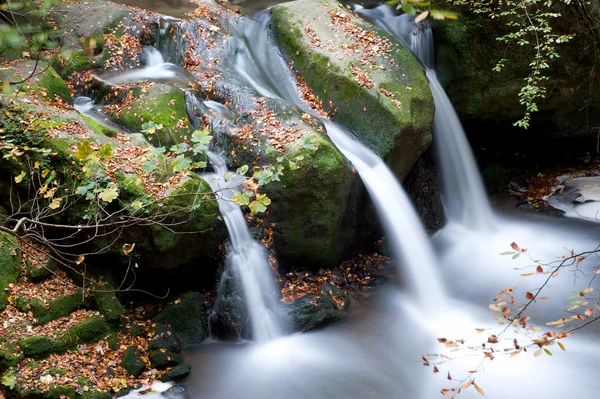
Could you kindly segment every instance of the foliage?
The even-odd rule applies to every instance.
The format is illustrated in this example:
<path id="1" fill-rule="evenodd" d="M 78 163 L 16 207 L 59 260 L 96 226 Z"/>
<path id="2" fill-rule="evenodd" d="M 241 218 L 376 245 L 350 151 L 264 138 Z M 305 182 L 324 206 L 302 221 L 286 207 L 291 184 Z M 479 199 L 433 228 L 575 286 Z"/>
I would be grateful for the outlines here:
<path id="1" fill-rule="evenodd" d="M 8 52 L 15 52 L 21 50 L 27 55 L 30 53 L 37 53 L 45 48 L 52 48 L 56 47 L 55 41 L 52 36 L 52 32 L 41 24 L 35 21 L 47 15 L 48 10 L 56 3 L 56 0 L 26 1 L 15 1 L 8 0 L 0 3 L 0 22 L 0 55 L 7 55 Z"/>
<path id="2" fill-rule="evenodd" d="M 551 62 L 560 57 L 558 50 L 558 45 L 568 42 L 574 38 L 574 34 L 565 34 L 557 33 L 551 23 L 562 16 L 560 11 L 568 7 L 572 7 L 575 1 L 586 5 L 591 2 L 583 0 L 507 0 L 496 2 L 481 0 L 442 0 L 441 2 L 454 7 L 465 7 L 472 13 L 485 16 L 491 20 L 497 20 L 503 23 L 506 33 L 497 37 L 497 41 L 506 44 L 507 48 L 511 46 L 519 46 L 525 51 L 534 51 L 529 65 L 529 73 L 524 79 L 524 84 L 519 91 L 519 103 L 525 107 L 524 116 L 513 124 L 518 127 L 529 128 L 532 113 L 538 111 L 538 101 L 545 98 L 546 92 L 545 84 L 548 80 L 548 72 Z M 404 12 L 414 15 L 420 12 L 415 21 L 416 23 L 430 15 L 433 19 L 456 19 L 457 13 L 445 10 L 431 0 L 397 0 L 398 5 Z M 505 58 L 498 60 L 493 70 L 500 73 L 510 60 Z"/>

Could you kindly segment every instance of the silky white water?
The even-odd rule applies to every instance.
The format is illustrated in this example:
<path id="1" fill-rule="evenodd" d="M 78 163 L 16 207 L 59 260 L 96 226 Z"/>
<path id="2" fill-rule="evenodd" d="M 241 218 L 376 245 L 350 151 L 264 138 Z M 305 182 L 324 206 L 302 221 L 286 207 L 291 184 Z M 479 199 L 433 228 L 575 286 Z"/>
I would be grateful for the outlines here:
<path id="1" fill-rule="evenodd" d="M 434 252 L 421 223 L 411 203 L 402 187 L 382 159 L 349 135 L 342 127 L 330 121 L 315 116 L 324 124 L 327 134 L 341 152 L 355 167 L 368 190 L 383 225 L 392 250 L 399 261 L 399 270 L 404 277 L 407 289 L 412 293 L 423 309 L 431 311 L 445 301 L 444 289 L 439 276 Z M 270 17 L 268 13 L 262 13 L 259 19 L 246 20 L 244 37 L 252 37 L 253 50 L 248 49 L 249 40 L 239 40 L 235 54 L 259 55 L 252 59 L 236 57 L 234 66 L 238 70 L 244 70 L 250 60 L 254 67 L 246 70 L 243 76 L 248 79 L 248 83 L 264 96 L 274 96 L 302 108 L 309 113 L 314 113 L 301 100 L 293 82 L 293 78 L 281 56 L 269 39 L 268 23 Z M 260 35 L 247 32 L 257 32 L 258 28 L 264 30 Z M 265 70 L 270 70 L 268 74 L 260 73 Z M 269 90 L 277 86 L 279 90 Z M 279 77 L 275 82 L 274 77 Z M 276 96 L 274 91 L 280 94 Z"/>

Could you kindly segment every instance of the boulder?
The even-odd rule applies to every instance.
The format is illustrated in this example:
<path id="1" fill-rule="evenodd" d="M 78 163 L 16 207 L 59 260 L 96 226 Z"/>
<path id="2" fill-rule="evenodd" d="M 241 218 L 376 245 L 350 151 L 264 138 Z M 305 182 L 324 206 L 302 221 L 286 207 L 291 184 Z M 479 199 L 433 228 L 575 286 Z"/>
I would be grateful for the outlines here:
<path id="1" fill-rule="evenodd" d="M 144 369 L 145 365 L 142 360 L 140 352 L 136 348 L 129 346 L 125 351 L 122 358 L 121 365 L 128 373 L 134 377 L 138 377 Z"/>
<path id="2" fill-rule="evenodd" d="M 298 75 L 327 107 L 334 120 L 352 131 L 356 137 L 381 157 L 387 160 L 395 174 L 402 180 L 420 155 L 430 144 L 434 106 L 429 86 L 422 69 L 416 59 L 406 49 L 387 34 L 366 23 L 333 0 L 300 0 L 278 5 L 271 9 L 273 32 L 283 51 L 292 63 Z"/>
<path id="3" fill-rule="evenodd" d="M 590 28 L 580 14 L 577 6 L 555 3 L 554 11 L 561 13 L 561 17 L 552 20 L 551 24 L 557 34 L 574 34 L 574 39 L 565 44 L 555 45 L 560 57 L 550 61 L 547 73 L 549 80 L 544 82 L 546 92 L 544 97 L 537 100 L 539 112 L 532 113 L 530 127 L 525 130 L 512 125 L 524 115 L 525 109 L 520 103 L 518 95 L 530 70 L 529 65 L 533 60 L 533 45 L 513 46 L 495 39 L 508 32 L 504 24 L 506 18 L 491 19 L 464 10 L 460 18 L 454 21 L 445 21 L 434 24 L 438 78 L 444 86 L 472 141 L 480 141 L 486 147 L 498 149 L 501 144 L 509 151 L 513 151 L 515 143 L 519 143 L 520 152 L 527 150 L 541 152 L 540 147 L 553 146 L 549 139 L 590 137 L 589 146 L 595 145 L 596 133 L 593 128 L 600 125 L 600 85 L 590 72 L 596 63 L 595 53 L 597 46 L 594 36 L 598 34 L 596 28 Z M 587 6 L 592 18 L 598 21 L 600 17 L 600 5 L 591 3 Z M 506 59 L 505 66 L 500 72 L 493 71 L 494 66 L 502 59 Z M 555 143 L 564 149 L 564 144 Z"/>
<path id="4" fill-rule="evenodd" d="M 206 328 L 206 297 L 198 292 L 189 292 L 179 297 L 179 298 L 165 306 L 155 319 L 156 323 L 162 323 L 170 326 L 177 335 L 181 338 L 183 346 L 197 345 L 203 342 L 207 337 Z"/>
<path id="5" fill-rule="evenodd" d="M 338 308 L 336 302 L 330 295 L 324 294 L 317 295 L 309 294 L 297 300 L 291 305 L 290 316 L 295 329 L 302 332 L 305 332 L 323 327 L 327 325 L 338 321 L 347 316 L 348 312 Z"/>
<path id="6" fill-rule="evenodd" d="M 182 379 L 188 376 L 191 370 L 192 366 L 190 365 L 179 365 L 169 370 L 160 376 L 160 381 L 164 382 L 173 381 L 177 381 Z"/>

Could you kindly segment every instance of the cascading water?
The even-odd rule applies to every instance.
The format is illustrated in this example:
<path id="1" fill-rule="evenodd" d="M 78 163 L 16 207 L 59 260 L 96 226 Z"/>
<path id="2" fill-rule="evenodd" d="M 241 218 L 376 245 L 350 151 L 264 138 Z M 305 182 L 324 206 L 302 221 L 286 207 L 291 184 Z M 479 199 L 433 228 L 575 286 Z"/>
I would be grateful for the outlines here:
<path id="1" fill-rule="evenodd" d="M 215 172 L 203 175 L 214 190 L 230 236 L 231 247 L 226 259 L 226 268 L 231 270 L 243 293 L 252 328 L 253 339 L 258 342 L 264 342 L 282 335 L 283 329 L 277 310 L 276 289 L 268 261 L 268 255 L 264 247 L 251 237 L 246 221 L 240 207 L 230 199 L 233 194 L 242 183 L 243 177 L 236 175 L 226 184 L 225 177 L 228 172 L 225 159 L 216 150 L 206 152 Z M 101 75 L 98 79 L 107 84 L 120 84 L 143 80 L 147 80 L 163 82 L 193 84 L 193 76 L 180 66 L 165 62 L 161 54 L 154 47 L 144 47 L 145 66 L 138 69 Z M 200 107 L 200 101 L 192 91 L 185 90 L 189 118 L 195 128 L 200 128 L 201 124 L 196 112 Z M 207 101 L 203 104 L 222 118 L 227 118 L 227 112 L 224 106 L 213 101 Z M 87 113 L 91 109 L 85 100 L 81 100 L 82 107 Z"/>
<path id="2" fill-rule="evenodd" d="M 229 174 L 225 158 L 217 152 L 208 151 L 207 155 L 215 172 L 202 175 L 216 194 L 220 209 L 228 230 L 231 243 L 226 259 L 226 273 L 231 272 L 243 293 L 252 328 L 252 337 L 255 342 L 265 342 L 282 335 L 284 329 L 277 310 L 277 292 L 273 278 L 273 274 L 268 262 L 268 255 L 265 247 L 251 237 L 246 220 L 241 209 L 231 198 L 243 183 L 243 177 L 236 174 L 227 183 L 224 176 Z M 205 105 L 221 118 L 227 118 L 228 111 L 223 105 L 212 101 L 205 101 Z M 186 96 L 186 101 L 189 110 L 197 109 L 199 101 L 194 93 L 187 91 Z M 188 112 L 193 125 L 200 127 L 194 112 Z"/>
<path id="3" fill-rule="evenodd" d="M 410 49 L 425 67 L 436 108 L 433 127 L 434 141 L 442 175 L 443 197 L 444 206 L 448 220 L 471 229 L 486 230 L 494 227 L 494 217 L 474 157 L 459 119 L 450 101 L 438 80 L 434 68 L 433 34 L 430 28 L 421 23 L 415 24 L 414 19 L 406 14 L 394 16 L 389 6 L 381 6 L 371 10 L 359 8 L 355 11 L 385 30 Z"/>
<path id="4" fill-rule="evenodd" d="M 405 192 L 383 160 L 363 145 L 350 137 L 348 133 L 337 124 L 315 116 L 321 120 L 325 126 L 328 135 L 337 147 L 354 165 L 370 194 L 385 229 L 393 251 L 402 262 L 401 272 L 405 275 L 408 288 L 418 300 L 419 305 L 423 311 L 432 311 L 444 301 L 444 288 L 438 276 L 435 255 L 420 221 Z M 252 37 L 253 50 L 249 50 L 249 40 L 240 40 L 235 54 L 245 54 L 252 59 L 236 57 L 236 70 L 243 70 L 251 61 L 256 67 L 245 70 L 244 75 L 251 85 L 263 95 L 272 95 L 275 91 L 282 95 L 277 97 L 303 108 L 305 112 L 314 113 L 301 100 L 291 78 L 291 74 L 270 39 L 268 29 L 269 13 L 262 13 L 259 20 L 247 20 L 243 37 Z M 268 74 L 258 73 L 263 70 L 271 70 Z M 286 77 L 275 81 L 271 77 Z M 252 34 L 262 28 L 261 34 Z M 278 89 L 269 91 L 265 87 Z"/>

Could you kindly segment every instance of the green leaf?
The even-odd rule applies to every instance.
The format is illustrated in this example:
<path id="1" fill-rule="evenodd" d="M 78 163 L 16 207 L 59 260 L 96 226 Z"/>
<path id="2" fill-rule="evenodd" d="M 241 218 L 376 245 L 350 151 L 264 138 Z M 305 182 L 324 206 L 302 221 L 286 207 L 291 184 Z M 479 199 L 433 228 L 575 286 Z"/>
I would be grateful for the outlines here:
<path id="1" fill-rule="evenodd" d="M 267 207 L 271 202 L 271 201 L 266 195 L 262 194 L 257 194 L 256 199 L 249 204 L 250 209 L 253 214 L 260 213 L 266 211 Z"/>
<path id="2" fill-rule="evenodd" d="M 271 181 L 272 173 L 272 172 L 266 169 L 258 172 L 254 174 L 254 177 L 257 181 L 259 185 L 263 185 L 268 183 Z"/>
<path id="3" fill-rule="evenodd" d="M 184 156 L 183 155 L 179 155 L 171 164 L 174 172 L 177 172 L 189 169 L 192 163 L 192 161 Z"/>
<path id="4" fill-rule="evenodd" d="M 111 145 L 107 143 L 100 146 L 99 149 L 98 154 L 106 160 L 108 160 L 112 155 L 112 149 Z"/>
<path id="5" fill-rule="evenodd" d="M 311 152 L 317 150 L 318 148 L 319 147 L 315 146 L 316 138 L 313 136 L 304 136 L 299 140 L 299 144 L 301 145 L 304 150 Z"/>
<path id="6" fill-rule="evenodd" d="M 506 251 L 508 252 L 503 252 L 499 254 L 501 255 L 513 255 L 517 252 L 511 251 Z"/>
<path id="7" fill-rule="evenodd" d="M 552 351 L 547 350 L 549 349 L 544 348 L 544 351 L 547 355 L 552 356 L 553 356 L 551 352 Z"/>
<path id="8" fill-rule="evenodd" d="M 246 193 L 236 192 L 232 195 L 231 200 L 233 201 L 237 204 L 241 206 L 250 204 L 249 203 L 249 195 Z"/>
<path id="9" fill-rule="evenodd" d="M 155 162 L 151 160 L 147 160 L 149 161 L 144 162 L 142 166 L 142 171 L 147 173 L 151 172 L 155 170 L 156 166 Z"/>
<path id="10" fill-rule="evenodd" d="M 54 198 L 51 203 L 50 203 L 48 207 L 53 210 L 54 210 L 60 207 L 62 200 L 62 198 Z"/>
<path id="11" fill-rule="evenodd" d="M 90 141 L 86 141 L 78 143 L 77 146 L 76 156 L 79 160 L 83 161 L 87 160 L 89 156 L 93 153 L 93 150 L 89 142 Z"/>
<path id="12" fill-rule="evenodd" d="M 235 175 L 234 173 L 230 172 L 226 173 L 225 173 L 223 177 L 224 177 L 225 182 L 227 182 L 231 181 L 231 180 Z"/>
<path id="13" fill-rule="evenodd" d="M 243 165 L 237 169 L 236 173 L 240 175 L 244 175 L 246 174 L 248 170 L 248 166 L 247 165 Z"/>
<path id="14" fill-rule="evenodd" d="M 196 153 L 205 151 L 212 138 L 207 129 L 197 130 L 192 133 L 191 140 L 195 144 L 193 148 Z"/>
<path id="15" fill-rule="evenodd" d="M 189 148 L 188 144 L 186 143 L 182 143 L 175 145 L 170 148 L 170 151 L 175 153 L 180 154 L 186 152 Z"/>
<path id="16" fill-rule="evenodd" d="M 13 374 L 5 373 L 2 378 L 2 384 L 7 387 L 11 390 L 13 390 L 16 384 L 16 376 Z"/>
<path id="17" fill-rule="evenodd" d="M 152 153 L 156 155 L 164 154 L 166 152 L 166 148 L 164 147 L 157 147 L 152 150 Z"/>
<path id="18" fill-rule="evenodd" d="M 268 146 L 266 149 L 266 155 L 269 156 L 274 156 L 278 151 L 272 146 Z"/>
<path id="19" fill-rule="evenodd" d="M 416 14 L 416 10 L 414 6 L 407 1 L 403 1 L 401 4 L 401 7 L 404 13 L 411 15 L 415 15 Z"/>
<path id="20" fill-rule="evenodd" d="M 99 199 L 108 203 L 110 203 L 118 197 L 117 187 L 112 187 L 104 189 L 98 194 Z"/>
<path id="21" fill-rule="evenodd" d="M 516 253 L 516 254 L 512 256 L 512 259 L 515 259 L 519 258 L 521 254 L 520 253 Z"/>

